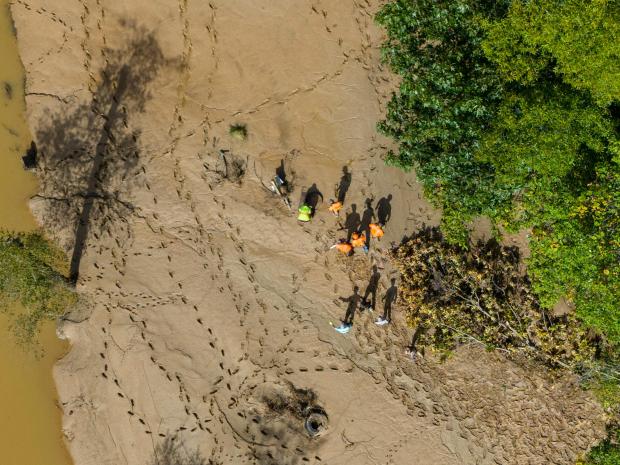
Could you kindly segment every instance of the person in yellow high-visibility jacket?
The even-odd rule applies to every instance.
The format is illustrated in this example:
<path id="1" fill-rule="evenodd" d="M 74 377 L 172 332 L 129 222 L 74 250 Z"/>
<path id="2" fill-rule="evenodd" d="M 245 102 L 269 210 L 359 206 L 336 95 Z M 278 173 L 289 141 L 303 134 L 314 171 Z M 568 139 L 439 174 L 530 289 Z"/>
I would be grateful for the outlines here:
<path id="1" fill-rule="evenodd" d="M 298 211 L 298 215 L 297 219 L 300 221 L 304 222 L 308 222 L 311 220 L 312 214 L 312 209 L 309 205 L 304 204 L 299 207 Z"/>

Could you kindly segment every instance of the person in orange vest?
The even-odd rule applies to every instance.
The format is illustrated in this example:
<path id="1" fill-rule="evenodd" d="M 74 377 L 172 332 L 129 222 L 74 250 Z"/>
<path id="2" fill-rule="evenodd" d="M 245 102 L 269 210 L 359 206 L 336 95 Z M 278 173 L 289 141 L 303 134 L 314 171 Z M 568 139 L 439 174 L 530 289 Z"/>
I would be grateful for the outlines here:
<path id="1" fill-rule="evenodd" d="M 347 256 L 351 255 L 353 252 L 353 246 L 349 243 L 343 240 L 340 240 L 339 242 L 331 246 L 330 249 L 336 248 L 337 250 Z"/>
<path id="2" fill-rule="evenodd" d="M 384 231 L 380 225 L 375 223 L 371 223 L 369 226 L 370 232 L 370 236 L 377 239 L 379 241 L 384 234 Z"/>
<path id="3" fill-rule="evenodd" d="M 339 216 L 339 212 L 343 207 L 343 203 L 339 201 L 332 201 L 330 207 L 329 206 L 329 211 L 335 216 Z"/>
<path id="4" fill-rule="evenodd" d="M 363 233 L 353 233 L 351 237 L 351 244 L 354 248 L 361 247 L 363 248 L 366 253 L 368 253 L 368 248 L 366 242 L 366 235 Z"/>

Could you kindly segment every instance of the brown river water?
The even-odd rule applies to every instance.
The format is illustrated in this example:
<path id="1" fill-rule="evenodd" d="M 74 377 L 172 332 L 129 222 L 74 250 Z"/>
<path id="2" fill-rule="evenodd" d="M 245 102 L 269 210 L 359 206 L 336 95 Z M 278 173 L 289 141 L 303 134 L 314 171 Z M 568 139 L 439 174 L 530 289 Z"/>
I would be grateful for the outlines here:
<path id="1" fill-rule="evenodd" d="M 39 340 L 46 353 L 40 360 L 16 346 L 9 331 L 9 323 L 4 315 L 0 313 L 0 465 L 70 465 L 71 461 L 64 445 L 61 429 L 61 418 L 52 376 L 52 365 L 67 349 L 67 345 L 55 337 L 55 323 L 49 323 L 44 327 Z M 24 75 L 18 52 L 8 8 L 8 0 L 0 0 L 0 229 L 27 231 L 37 228 L 26 203 L 36 190 L 36 178 L 22 169 L 21 156 L 29 146 L 30 136 L 26 122 L 23 83 Z"/>

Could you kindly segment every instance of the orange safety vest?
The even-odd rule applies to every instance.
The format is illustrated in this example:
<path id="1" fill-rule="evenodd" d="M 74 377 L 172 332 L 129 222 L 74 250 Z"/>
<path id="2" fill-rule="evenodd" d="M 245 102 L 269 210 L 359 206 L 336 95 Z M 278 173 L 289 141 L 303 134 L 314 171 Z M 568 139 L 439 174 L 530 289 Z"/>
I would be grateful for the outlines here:
<path id="1" fill-rule="evenodd" d="M 341 243 L 336 244 L 336 249 L 346 255 L 350 254 L 353 248 L 350 243 L 345 242 L 341 242 Z"/>
<path id="2" fill-rule="evenodd" d="M 342 202 L 333 202 L 329 208 L 329 211 L 336 215 L 337 215 L 342 208 L 343 206 Z"/>
<path id="3" fill-rule="evenodd" d="M 366 242 L 366 238 L 365 234 L 363 234 L 353 233 L 352 237 L 351 244 L 354 247 L 361 247 L 365 246 Z"/>
<path id="4" fill-rule="evenodd" d="M 384 232 L 380 225 L 372 223 L 369 225 L 370 233 L 371 237 L 379 239 L 384 235 Z"/>

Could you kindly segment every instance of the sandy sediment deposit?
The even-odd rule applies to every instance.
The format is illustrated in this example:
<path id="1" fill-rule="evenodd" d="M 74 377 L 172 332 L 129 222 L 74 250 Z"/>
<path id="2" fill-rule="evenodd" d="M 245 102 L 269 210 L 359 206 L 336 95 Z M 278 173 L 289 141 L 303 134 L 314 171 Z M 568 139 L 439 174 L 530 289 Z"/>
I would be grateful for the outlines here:
<path id="1" fill-rule="evenodd" d="M 427 358 L 413 361 L 403 353 L 412 333 L 398 317 L 387 327 L 375 326 L 372 314 L 357 314 L 350 334 L 340 335 L 329 325 L 344 316 L 345 302 L 355 284 L 364 292 L 374 263 L 380 272 L 379 299 L 393 277 L 383 249 L 424 224 L 437 224 L 438 215 L 425 201 L 414 176 L 385 166 L 381 158 L 390 144 L 374 130 L 395 82 L 379 61 L 380 30 L 372 23 L 378 2 L 350 0 L 147 0 L 15 0 L 12 7 L 26 73 L 29 121 L 39 149 L 40 192 L 31 205 L 40 222 L 72 253 L 85 303 L 62 327 L 73 348 L 56 366 L 55 375 L 64 412 L 63 429 L 76 465 L 147 465 L 157 442 L 177 433 L 189 449 L 198 447 L 212 464 L 280 464 L 569 464 L 604 433 L 602 410 L 571 378 L 552 379 L 475 348 L 464 349 L 444 365 Z M 345 165 L 353 177 L 344 205 L 364 213 L 366 197 L 376 202 L 391 193 L 391 214 L 381 246 L 371 243 L 371 253 L 344 258 L 327 248 L 344 234 L 326 208 Z M 282 201 L 265 188 L 281 163 L 293 191 L 291 199 L 295 209 L 302 189 L 317 184 L 317 218 L 299 225 Z M 304 431 L 304 421 L 314 406 L 326 428 L 312 439 Z M 247 139 L 230 137 L 230 125 L 246 124 Z"/>

